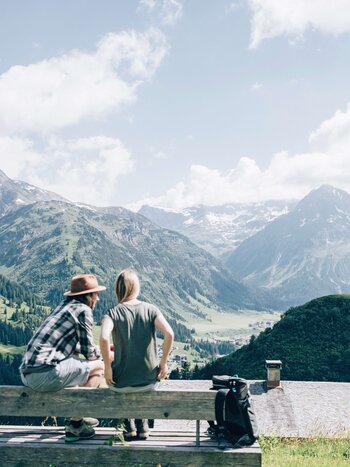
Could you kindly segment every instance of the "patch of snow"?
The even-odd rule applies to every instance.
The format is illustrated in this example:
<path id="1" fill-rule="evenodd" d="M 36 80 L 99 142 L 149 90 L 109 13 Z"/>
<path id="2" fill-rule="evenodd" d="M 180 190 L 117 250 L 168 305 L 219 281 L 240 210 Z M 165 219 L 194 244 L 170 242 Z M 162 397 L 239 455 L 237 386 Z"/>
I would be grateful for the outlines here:
<path id="1" fill-rule="evenodd" d="M 183 223 L 186 225 L 190 225 L 194 223 L 194 219 L 192 218 L 190 218 Z"/>
<path id="2" fill-rule="evenodd" d="M 190 215 L 186 209 L 180 209 L 165 207 L 153 205 L 149 207 L 155 208 L 164 212 L 177 214 L 181 214 L 187 217 L 188 216 Z"/>
<path id="3" fill-rule="evenodd" d="M 94 212 L 97 212 L 97 210 L 92 207 L 88 205 L 77 203 L 73 203 L 78 207 L 88 209 Z"/>
<path id="4" fill-rule="evenodd" d="M 23 186 L 24 189 L 28 191 L 37 191 L 42 192 L 44 191 L 40 189 L 30 185 L 25 185 L 27 186 Z"/>

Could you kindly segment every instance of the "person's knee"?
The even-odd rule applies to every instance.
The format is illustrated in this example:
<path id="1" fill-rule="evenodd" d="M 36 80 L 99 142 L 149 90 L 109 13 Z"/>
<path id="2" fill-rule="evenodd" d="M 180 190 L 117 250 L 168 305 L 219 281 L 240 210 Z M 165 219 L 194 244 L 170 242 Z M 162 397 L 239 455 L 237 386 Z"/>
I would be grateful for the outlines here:
<path id="1" fill-rule="evenodd" d="M 97 361 L 89 362 L 89 368 L 90 370 L 89 375 L 90 377 L 94 376 L 98 376 L 102 377 L 104 373 L 104 365 L 102 360 L 95 360 Z"/>
<path id="2" fill-rule="evenodd" d="M 91 371 L 89 375 L 89 378 L 93 377 L 97 377 L 102 378 L 104 375 L 104 373 L 102 369 L 95 369 Z"/>
<path id="3" fill-rule="evenodd" d="M 89 361 L 88 364 L 90 371 L 90 372 L 96 370 L 104 370 L 104 364 L 102 360 L 92 360 L 94 361 Z"/>

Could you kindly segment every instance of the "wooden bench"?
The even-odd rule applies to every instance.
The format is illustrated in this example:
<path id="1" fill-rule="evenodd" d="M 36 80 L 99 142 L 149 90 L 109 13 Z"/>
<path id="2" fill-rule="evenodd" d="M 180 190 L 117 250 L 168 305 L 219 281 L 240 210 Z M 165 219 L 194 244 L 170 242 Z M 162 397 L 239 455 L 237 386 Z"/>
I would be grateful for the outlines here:
<path id="1" fill-rule="evenodd" d="M 7 466 L 73 466 L 181 466 L 261 466 L 261 450 L 257 442 L 250 448 L 218 450 L 215 440 L 210 439 L 205 433 L 206 424 L 199 421 L 215 419 L 214 401 L 216 392 L 206 389 L 196 389 L 195 381 L 182 381 L 180 390 L 176 381 L 166 381 L 158 391 L 135 394 L 117 394 L 106 388 L 93 389 L 83 388 L 65 389 L 56 393 L 39 393 L 21 386 L 0 386 L 0 416 L 54 416 L 58 417 L 81 416 L 88 416 L 100 418 L 142 418 L 157 419 L 148 441 L 134 441 L 124 444 L 118 439 L 113 443 L 115 428 L 97 427 L 94 439 L 69 443 L 64 443 L 64 427 L 20 426 L 0 425 L 0 466 Z M 193 420 L 192 425 L 184 420 Z"/>

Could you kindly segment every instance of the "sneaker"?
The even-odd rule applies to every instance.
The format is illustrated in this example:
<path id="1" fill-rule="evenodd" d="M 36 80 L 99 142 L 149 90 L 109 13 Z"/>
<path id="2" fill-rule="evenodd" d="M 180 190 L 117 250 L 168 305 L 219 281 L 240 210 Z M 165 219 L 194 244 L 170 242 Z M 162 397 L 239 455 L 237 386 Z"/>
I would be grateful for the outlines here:
<path id="1" fill-rule="evenodd" d="M 127 439 L 136 438 L 137 436 L 136 428 L 134 419 L 125 419 L 124 422 L 125 430 L 124 434 L 124 438 Z"/>
<path id="2" fill-rule="evenodd" d="M 92 426 L 87 424 L 86 422 L 82 421 L 80 426 L 78 427 L 74 427 L 70 422 L 69 424 L 65 426 L 65 442 L 73 442 L 85 439 L 89 439 L 93 437 L 95 435 L 95 431 L 93 427 Z"/>
<path id="3" fill-rule="evenodd" d="M 146 440 L 149 436 L 149 429 L 148 420 L 146 419 L 136 419 L 136 421 L 137 435 L 140 440 Z"/>
<path id="4" fill-rule="evenodd" d="M 85 417 L 81 420 L 83 421 L 88 425 L 95 427 L 99 426 L 99 420 L 95 418 L 89 417 Z M 65 425 L 69 425 L 71 419 L 70 418 L 66 418 L 65 421 Z"/>
<path id="5" fill-rule="evenodd" d="M 92 427 L 96 427 L 99 426 L 99 420 L 95 418 L 91 417 L 84 417 L 83 420 L 86 424 L 92 426 Z"/>

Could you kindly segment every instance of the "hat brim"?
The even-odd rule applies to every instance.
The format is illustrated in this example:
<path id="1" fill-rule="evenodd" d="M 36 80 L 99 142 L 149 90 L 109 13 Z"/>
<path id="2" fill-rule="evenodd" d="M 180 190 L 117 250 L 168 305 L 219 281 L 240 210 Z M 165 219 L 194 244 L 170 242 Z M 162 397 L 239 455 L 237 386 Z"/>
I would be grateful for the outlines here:
<path id="1" fill-rule="evenodd" d="M 69 291 L 64 293 L 64 296 L 75 296 L 87 294 L 95 292 L 105 291 L 107 287 L 103 286 L 99 286 L 97 287 L 79 292 L 74 293 L 74 292 Z"/>

